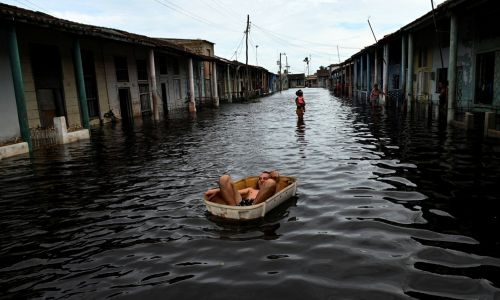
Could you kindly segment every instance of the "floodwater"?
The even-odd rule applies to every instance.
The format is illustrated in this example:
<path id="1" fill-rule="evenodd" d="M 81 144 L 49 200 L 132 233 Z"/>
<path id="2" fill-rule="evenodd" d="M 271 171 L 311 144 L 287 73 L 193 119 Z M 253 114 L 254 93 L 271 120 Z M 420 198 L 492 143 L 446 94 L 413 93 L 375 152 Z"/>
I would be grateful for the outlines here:
<path id="1" fill-rule="evenodd" d="M 307 108 L 304 123 L 298 123 L 294 110 L 294 90 L 284 91 L 251 103 L 224 104 L 218 109 L 202 109 L 194 116 L 181 114 L 156 124 L 136 121 L 132 126 L 109 125 L 91 130 L 91 140 L 38 151 L 31 157 L 23 156 L 0 160 L 0 299 L 387 299 L 500 299 L 500 251 L 499 218 L 500 142 L 450 128 L 446 131 L 417 108 L 408 113 L 372 107 L 335 98 L 325 89 L 304 89 Z M 228 173 L 238 178 L 273 168 L 298 178 L 298 194 L 261 220 L 241 223 L 224 221 L 209 215 L 201 199 L 206 189 L 215 185 L 219 174 Z"/>

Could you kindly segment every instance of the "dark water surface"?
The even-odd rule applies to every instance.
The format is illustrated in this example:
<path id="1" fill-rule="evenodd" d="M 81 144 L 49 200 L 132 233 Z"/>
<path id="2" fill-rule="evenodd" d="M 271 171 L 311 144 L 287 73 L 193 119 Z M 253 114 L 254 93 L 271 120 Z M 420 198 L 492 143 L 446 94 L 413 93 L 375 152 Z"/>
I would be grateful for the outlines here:
<path id="1" fill-rule="evenodd" d="M 307 108 L 304 124 L 298 124 L 294 114 L 293 91 L 279 93 L 252 103 L 223 105 L 218 109 L 202 109 L 193 117 L 186 115 L 173 117 L 158 124 L 137 122 L 131 129 L 120 125 L 92 129 L 91 140 L 36 152 L 32 158 L 21 156 L 0 161 L 0 298 L 5 299 L 409 299 L 500 299 L 500 238 L 499 229 L 500 142 L 482 139 L 452 128 L 445 132 L 424 113 L 397 113 L 390 109 L 373 111 L 370 107 L 335 98 L 326 89 L 305 89 Z M 299 179 L 298 195 L 261 220 L 243 223 L 225 222 L 208 215 L 201 199 L 204 191 L 215 184 L 219 175 L 226 172 L 237 178 L 274 168 Z"/>

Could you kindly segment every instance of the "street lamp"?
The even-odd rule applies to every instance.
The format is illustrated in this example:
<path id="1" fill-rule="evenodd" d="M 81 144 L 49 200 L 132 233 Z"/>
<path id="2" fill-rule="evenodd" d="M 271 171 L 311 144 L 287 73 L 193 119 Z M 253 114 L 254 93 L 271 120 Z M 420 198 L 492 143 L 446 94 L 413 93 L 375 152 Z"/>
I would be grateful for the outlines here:
<path id="1" fill-rule="evenodd" d="M 258 66 L 258 57 L 257 53 L 258 45 L 256 45 L 256 66 Z"/>

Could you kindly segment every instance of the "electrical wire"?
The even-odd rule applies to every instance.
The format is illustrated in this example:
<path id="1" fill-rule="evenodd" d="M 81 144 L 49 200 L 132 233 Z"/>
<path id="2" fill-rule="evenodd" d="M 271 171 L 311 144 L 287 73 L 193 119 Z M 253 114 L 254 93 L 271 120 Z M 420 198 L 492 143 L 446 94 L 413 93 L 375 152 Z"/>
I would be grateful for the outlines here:
<path id="1" fill-rule="evenodd" d="M 35 8 L 35 7 L 40 9 L 43 12 L 49 14 L 49 11 L 40 6 L 33 2 L 28 0 L 21 1 L 17 0 L 14 1 L 24 6 L 25 6 L 34 10 L 38 10 L 33 8 Z M 27 3 L 29 4 L 26 4 Z"/>
<path id="2" fill-rule="evenodd" d="M 214 25 L 213 23 L 206 19 L 193 14 L 185 10 L 181 7 L 169 1 L 165 0 L 161 1 L 159 0 L 153 0 L 156 2 L 163 6 L 164 6 L 184 15 L 189 17 L 195 20 L 205 24 L 208 25 Z"/>
<path id="3" fill-rule="evenodd" d="M 218 13 L 222 16 L 230 18 L 236 22 L 237 23 L 239 23 L 240 19 L 235 17 L 235 16 L 239 14 L 233 11 L 229 8 L 227 7 L 219 1 L 217 0 L 212 0 L 210 1 L 216 5 L 219 9 L 215 8 L 210 5 L 209 5 L 207 1 L 202 1 L 203 4 L 206 5 Z"/>
<path id="4" fill-rule="evenodd" d="M 239 49 L 241 49 L 243 48 L 241 47 L 243 43 L 244 37 L 245 39 L 245 35 L 244 33 L 237 47 L 236 46 L 236 51 L 235 49 L 234 53 L 237 54 Z M 234 56 L 234 54 L 233 54 L 230 59 L 231 60 Z M 237 55 L 235 59 L 236 59 L 237 62 Z M 241 53 L 241 50 L 240 51 L 239 53 Z"/>
<path id="5" fill-rule="evenodd" d="M 279 47 L 291 48 L 313 54 L 317 57 L 327 59 L 325 60 L 330 60 L 332 53 L 338 53 L 338 55 L 348 59 L 349 55 L 341 55 L 337 48 L 341 49 L 358 50 L 362 48 L 348 47 L 333 44 L 329 45 L 324 43 L 317 43 L 306 41 L 302 41 L 292 37 L 286 38 L 286 35 L 278 34 L 274 32 L 267 30 L 253 23 L 253 26 L 267 38 L 267 42 L 259 41 L 259 45 L 264 45 L 275 44 Z M 304 45 L 313 46 L 316 44 L 322 47 L 328 47 L 330 51 L 327 50 L 323 51 L 319 51 L 317 47 L 309 47 L 305 50 Z"/>

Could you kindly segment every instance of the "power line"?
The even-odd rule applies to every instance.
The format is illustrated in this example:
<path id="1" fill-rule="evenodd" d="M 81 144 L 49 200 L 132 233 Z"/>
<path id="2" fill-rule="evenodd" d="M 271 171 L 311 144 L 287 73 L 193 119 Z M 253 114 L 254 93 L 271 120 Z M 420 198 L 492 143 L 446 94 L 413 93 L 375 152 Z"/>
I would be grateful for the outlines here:
<path id="1" fill-rule="evenodd" d="M 202 23 L 209 25 L 214 25 L 213 23 L 206 19 L 198 16 L 187 11 L 186 11 L 181 7 L 169 1 L 165 0 L 162 1 L 158 0 L 153 0 L 156 2 L 162 5 L 175 11 L 191 18 Z"/>
<path id="2" fill-rule="evenodd" d="M 352 47 L 348 47 L 337 45 L 329 45 L 322 43 L 316 43 L 318 45 L 330 47 L 330 51 L 318 51 L 317 48 L 312 48 L 310 47 L 304 48 L 304 44 L 309 45 L 316 44 L 312 42 L 303 42 L 297 43 L 294 41 L 301 41 L 295 38 L 286 38 L 286 35 L 278 34 L 274 32 L 265 29 L 253 23 L 254 27 L 260 32 L 269 37 L 269 41 L 274 44 L 278 43 L 280 47 L 292 47 L 296 49 L 303 50 L 304 52 L 313 53 L 317 56 L 324 57 L 329 57 L 332 52 L 338 51 L 338 49 L 359 50 L 362 48 Z M 260 45 L 266 44 L 259 40 Z"/>
<path id="3" fill-rule="evenodd" d="M 206 1 L 202 1 L 202 3 L 214 10 L 221 15 L 231 18 L 237 22 L 238 22 L 238 18 L 235 17 L 235 15 L 239 15 L 238 14 L 227 7 L 219 1 L 217 0 L 211 0 L 214 4 L 220 8 L 221 9 L 214 8 L 207 3 Z M 223 10 L 224 12 L 224 13 L 222 12 Z"/>
<path id="4" fill-rule="evenodd" d="M 242 37 L 237 47 L 236 46 L 236 50 L 234 52 L 233 56 L 232 55 L 230 59 L 232 59 L 234 55 L 235 54 L 239 53 L 238 52 L 238 49 L 240 49 L 242 45 L 243 41 L 245 37 L 245 32 L 242 36 Z M 235 59 L 237 60 L 237 55 Z"/>
<path id="5" fill-rule="evenodd" d="M 42 10 L 41 11 L 46 13 L 49 14 L 48 10 L 47 10 L 33 2 L 28 0 L 24 0 L 24 2 L 22 1 L 16 0 L 14 1 L 24 6 L 34 10 L 38 10 L 33 8 L 36 7 Z M 26 4 L 27 3 L 29 4 Z"/>
<path id="6" fill-rule="evenodd" d="M 263 32 L 273 36 L 283 41 L 284 42 L 294 45 L 295 44 L 290 43 L 290 40 L 298 41 L 301 42 L 300 46 L 301 48 L 303 44 L 312 45 L 322 46 L 329 47 L 337 47 L 337 46 L 342 49 L 355 50 L 359 50 L 363 48 L 361 47 L 355 47 L 341 46 L 338 44 L 329 44 L 310 41 L 297 39 L 296 37 L 292 37 L 279 33 L 280 34 L 265 29 L 253 23 L 254 26 Z"/>

